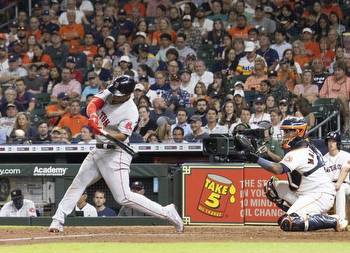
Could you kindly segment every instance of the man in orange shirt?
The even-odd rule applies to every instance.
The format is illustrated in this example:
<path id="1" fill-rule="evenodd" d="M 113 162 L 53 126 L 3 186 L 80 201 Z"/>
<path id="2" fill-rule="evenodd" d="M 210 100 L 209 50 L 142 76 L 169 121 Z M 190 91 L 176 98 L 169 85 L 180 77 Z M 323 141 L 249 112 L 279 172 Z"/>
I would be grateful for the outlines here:
<path id="1" fill-rule="evenodd" d="M 230 28 L 227 32 L 231 35 L 233 39 L 236 38 L 248 39 L 248 31 L 250 30 L 251 26 L 247 25 L 247 18 L 243 15 L 239 15 L 237 18 L 237 23 L 236 27 L 232 28 Z"/>
<path id="2" fill-rule="evenodd" d="M 65 126 L 70 128 L 72 132 L 72 136 L 75 137 L 79 134 L 83 126 L 88 125 L 88 119 L 80 114 L 80 100 L 73 100 L 70 104 L 70 114 L 66 116 L 62 117 L 58 124 L 59 127 L 65 127 Z"/>
<path id="3" fill-rule="evenodd" d="M 350 78 L 346 76 L 346 71 L 347 69 L 345 61 L 337 61 L 334 66 L 334 75 L 328 77 L 325 81 L 321 89 L 319 94 L 321 98 L 335 98 L 339 100 L 340 104 L 340 110 L 342 118 L 344 121 L 344 127 L 343 131 L 349 131 L 349 109 L 350 87 Z"/>
<path id="4" fill-rule="evenodd" d="M 132 0 L 130 1 L 124 5 L 124 9 L 129 16 L 132 16 L 136 14 L 137 13 L 140 15 L 138 16 L 144 17 L 146 13 L 146 9 L 144 4 L 139 2 L 141 1 L 139 0 Z"/>
<path id="5" fill-rule="evenodd" d="M 60 36 L 63 40 L 69 47 L 69 53 L 75 53 L 79 51 L 81 51 L 80 44 L 80 40 L 83 39 L 84 35 L 84 30 L 83 25 L 75 23 L 76 13 L 72 10 L 68 10 L 67 13 L 68 25 L 64 25 L 61 27 L 59 32 Z"/>
<path id="6" fill-rule="evenodd" d="M 62 92 L 58 94 L 57 99 L 57 103 L 55 103 L 51 104 L 46 107 L 46 115 L 48 119 L 48 123 L 49 127 L 56 126 L 62 117 L 69 115 L 69 109 L 70 111 L 69 102 L 69 95 L 66 93 Z"/>
<path id="7" fill-rule="evenodd" d="M 315 42 L 313 39 L 313 32 L 311 28 L 304 28 L 302 32 L 302 40 L 304 44 L 304 47 L 306 51 L 307 56 L 311 57 L 309 58 L 319 57 L 320 55 L 320 47 L 319 43 Z"/>

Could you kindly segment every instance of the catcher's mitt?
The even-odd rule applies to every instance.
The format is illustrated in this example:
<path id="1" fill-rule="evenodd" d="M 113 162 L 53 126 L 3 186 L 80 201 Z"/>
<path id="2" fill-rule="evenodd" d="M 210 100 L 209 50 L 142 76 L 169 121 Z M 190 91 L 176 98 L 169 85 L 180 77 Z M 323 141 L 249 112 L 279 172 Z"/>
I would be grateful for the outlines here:
<path id="1" fill-rule="evenodd" d="M 256 149 L 253 145 L 251 141 L 246 136 L 239 134 L 238 133 L 235 137 L 235 145 L 237 150 L 242 151 L 253 153 L 256 153 Z"/>

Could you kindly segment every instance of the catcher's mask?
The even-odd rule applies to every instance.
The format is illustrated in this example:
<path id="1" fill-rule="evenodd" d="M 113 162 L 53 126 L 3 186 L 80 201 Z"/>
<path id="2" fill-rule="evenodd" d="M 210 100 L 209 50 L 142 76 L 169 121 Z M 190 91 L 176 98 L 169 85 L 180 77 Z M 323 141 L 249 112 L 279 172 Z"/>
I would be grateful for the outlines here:
<path id="1" fill-rule="evenodd" d="M 307 128 L 307 124 L 304 119 L 301 118 L 291 117 L 286 119 L 281 123 L 280 129 L 284 131 L 284 136 L 282 142 L 282 147 L 285 149 L 292 149 L 296 147 L 297 147 L 300 142 L 304 141 Z"/>

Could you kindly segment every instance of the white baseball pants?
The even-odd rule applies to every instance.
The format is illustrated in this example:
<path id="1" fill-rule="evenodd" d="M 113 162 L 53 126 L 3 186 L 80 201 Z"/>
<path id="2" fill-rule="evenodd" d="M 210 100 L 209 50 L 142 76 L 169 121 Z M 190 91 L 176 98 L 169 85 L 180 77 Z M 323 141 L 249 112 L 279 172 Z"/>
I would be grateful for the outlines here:
<path id="1" fill-rule="evenodd" d="M 337 191 L 336 196 L 336 202 L 335 200 L 336 206 L 336 214 L 342 219 L 346 219 L 346 196 L 350 194 L 350 184 L 346 183 L 342 183 L 342 184 L 339 190 Z"/>

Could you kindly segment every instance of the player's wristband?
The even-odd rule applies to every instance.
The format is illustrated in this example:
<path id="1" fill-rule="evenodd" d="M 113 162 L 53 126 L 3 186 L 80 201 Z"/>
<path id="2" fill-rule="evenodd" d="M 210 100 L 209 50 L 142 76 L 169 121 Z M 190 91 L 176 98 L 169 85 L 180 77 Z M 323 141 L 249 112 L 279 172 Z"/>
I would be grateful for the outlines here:
<path id="1" fill-rule="evenodd" d="M 273 162 L 267 160 L 263 158 L 259 157 L 257 162 L 261 167 L 266 168 L 272 168 L 273 166 Z"/>

